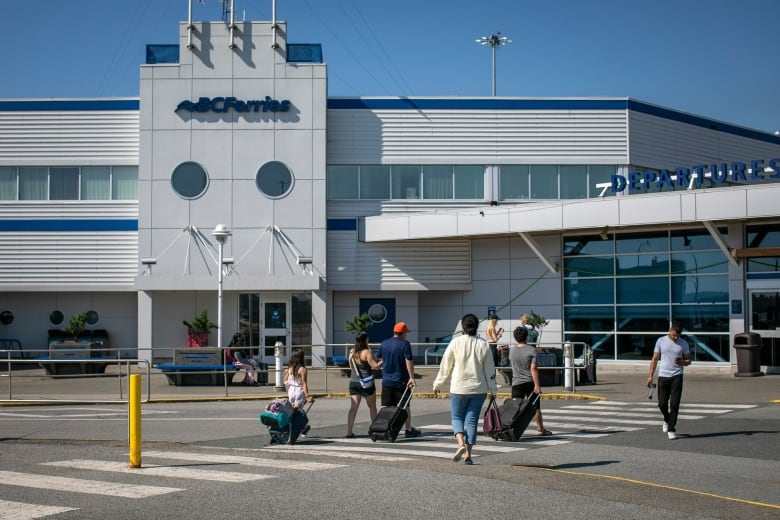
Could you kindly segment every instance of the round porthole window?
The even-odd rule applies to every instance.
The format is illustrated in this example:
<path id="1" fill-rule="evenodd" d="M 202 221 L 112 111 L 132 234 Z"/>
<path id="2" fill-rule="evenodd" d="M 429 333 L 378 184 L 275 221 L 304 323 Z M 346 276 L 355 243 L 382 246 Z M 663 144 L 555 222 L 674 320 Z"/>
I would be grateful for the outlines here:
<path id="1" fill-rule="evenodd" d="M 99 322 L 100 318 L 98 311 L 90 310 L 86 312 L 86 325 L 90 326 L 94 326 Z"/>
<path id="2" fill-rule="evenodd" d="M 61 325 L 64 321 L 64 315 L 61 311 L 57 310 L 50 312 L 50 314 L 49 319 L 51 324 L 55 326 L 57 326 Z"/>
<path id="3" fill-rule="evenodd" d="M 369 307 L 367 313 L 370 320 L 374 323 L 380 323 L 384 321 L 387 317 L 387 310 L 384 305 L 378 304 L 374 304 Z"/>
<path id="4" fill-rule="evenodd" d="M 277 161 L 271 161 L 261 166 L 256 175 L 256 184 L 261 193 L 271 198 L 280 198 L 287 194 L 291 189 L 294 181 L 292 174 L 287 166 L 281 162 Z"/>
<path id="5" fill-rule="evenodd" d="M 14 315 L 12 311 L 8 310 L 3 310 L 0 314 L 0 323 L 3 325 L 9 325 L 13 323 L 14 319 Z"/>
<path id="6" fill-rule="evenodd" d="M 200 197 L 205 191 L 208 185 L 208 176 L 202 166 L 194 162 L 188 161 L 178 165 L 174 170 L 171 176 L 171 184 L 174 191 L 181 197 L 187 199 L 194 199 Z"/>

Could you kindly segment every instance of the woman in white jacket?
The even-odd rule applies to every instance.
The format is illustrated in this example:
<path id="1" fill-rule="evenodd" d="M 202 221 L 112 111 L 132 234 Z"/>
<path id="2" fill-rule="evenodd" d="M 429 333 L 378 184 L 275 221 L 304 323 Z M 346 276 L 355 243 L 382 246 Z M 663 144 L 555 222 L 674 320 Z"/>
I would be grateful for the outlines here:
<path id="1" fill-rule="evenodd" d="M 465 464 L 472 464 L 472 448 L 476 443 L 478 417 L 487 394 L 495 397 L 497 390 L 493 357 L 486 340 L 476 336 L 480 320 L 473 314 L 466 314 L 460 322 L 464 334 L 452 340 L 443 354 L 438 374 L 433 383 L 434 394 L 438 396 L 440 388 L 447 379 L 451 377 L 450 390 L 452 427 L 458 444 L 458 448 L 453 458 L 456 462 L 465 456 L 464 460 Z"/>

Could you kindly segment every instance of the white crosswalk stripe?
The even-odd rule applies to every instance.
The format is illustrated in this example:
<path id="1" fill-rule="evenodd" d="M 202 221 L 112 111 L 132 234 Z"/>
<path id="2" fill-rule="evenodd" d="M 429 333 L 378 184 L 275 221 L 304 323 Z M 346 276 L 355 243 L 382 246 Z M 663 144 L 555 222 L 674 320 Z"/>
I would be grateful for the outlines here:
<path id="1" fill-rule="evenodd" d="M 107 482 L 83 479 L 6 471 L 0 471 L 0 482 L 4 485 L 21 486 L 31 488 L 63 491 L 130 498 L 143 498 L 180 491 L 182 488 L 177 488 L 158 486 L 150 486 L 111 482 Z"/>
<path id="2" fill-rule="evenodd" d="M 32 520 L 79 509 L 77 508 L 40 505 L 10 501 L 0 499 L 0 520 Z"/>
<path id="3" fill-rule="evenodd" d="M 197 469 L 189 467 L 182 467 L 160 466 L 144 464 L 139 468 L 132 468 L 126 463 L 93 460 L 74 459 L 70 460 L 44 463 L 44 465 L 73 468 L 79 469 L 140 475 L 150 475 L 176 478 L 230 482 L 244 482 L 272 478 L 271 475 L 241 473 L 209 469 L 210 470 Z"/>

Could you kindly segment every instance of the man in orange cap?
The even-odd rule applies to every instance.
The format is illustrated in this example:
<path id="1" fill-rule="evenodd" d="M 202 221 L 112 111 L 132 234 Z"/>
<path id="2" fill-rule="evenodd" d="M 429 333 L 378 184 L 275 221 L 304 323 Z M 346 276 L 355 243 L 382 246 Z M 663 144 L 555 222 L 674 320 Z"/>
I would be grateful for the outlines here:
<path id="1" fill-rule="evenodd" d="M 398 406 L 404 391 L 407 387 L 411 388 L 415 387 L 414 374 L 414 366 L 411 345 L 406 339 L 406 334 L 410 331 L 405 322 L 397 322 L 394 327 L 394 335 L 381 343 L 379 349 L 379 357 L 383 363 L 383 373 L 381 399 L 381 406 Z M 409 408 L 405 428 L 405 437 L 415 437 L 421 435 L 421 431 L 411 426 L 411 411 Z"/>

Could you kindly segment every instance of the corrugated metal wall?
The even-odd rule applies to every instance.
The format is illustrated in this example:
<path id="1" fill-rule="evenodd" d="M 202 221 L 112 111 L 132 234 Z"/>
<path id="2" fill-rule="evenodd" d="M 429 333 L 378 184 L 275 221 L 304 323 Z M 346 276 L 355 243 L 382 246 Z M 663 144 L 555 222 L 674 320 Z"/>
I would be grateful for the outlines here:
<path id="1" fill-rule="evenodd" d="M 0 164 L 18 166 L 38 165 L 45 166 L 138 165 L 139 131 L 139 110 L 98 111 L 64 111 L 0 111 Z"/>
<path id="2" fill-rule="evenodd" d="M 408 110 L 328 109 L 328 164 L 465 164 L 574 164 L 625 163 L 627 155 L 627 119 L 625 110 L 442 110 L 412 111 Z"/>
<path id="3" fill-rule="evenodd" d="M 138 235 L 136 231 L 74 231 L 5 231 L 0 234 L 0 290 L 33 291 L 71 290 L 75 291 L 134 290 L 134 278 L 138 273 Z M 0 203 L 0 220 L 33 221 L 46 219 L 103 222 L 110 220 L 137 220 L 138 204 L 134 202 L 72 202 L 66 203 L 43 202 L 37 203 Z"/>

